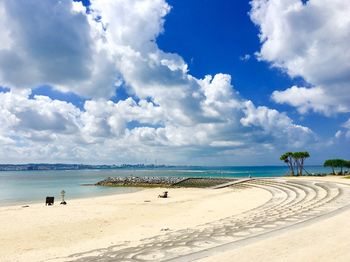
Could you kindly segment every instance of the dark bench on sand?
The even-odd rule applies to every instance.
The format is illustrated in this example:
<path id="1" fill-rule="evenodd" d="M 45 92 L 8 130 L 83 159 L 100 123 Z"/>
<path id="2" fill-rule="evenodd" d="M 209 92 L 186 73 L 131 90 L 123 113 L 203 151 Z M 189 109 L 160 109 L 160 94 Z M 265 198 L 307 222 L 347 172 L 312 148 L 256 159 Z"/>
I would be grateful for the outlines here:
<path id="1" fill-rule="evenodd" d="M 54 204 L 54 197 L 48 197 L 50 196 L 46 197 L 46 205 L 50 205 L 49 206 Z"/>

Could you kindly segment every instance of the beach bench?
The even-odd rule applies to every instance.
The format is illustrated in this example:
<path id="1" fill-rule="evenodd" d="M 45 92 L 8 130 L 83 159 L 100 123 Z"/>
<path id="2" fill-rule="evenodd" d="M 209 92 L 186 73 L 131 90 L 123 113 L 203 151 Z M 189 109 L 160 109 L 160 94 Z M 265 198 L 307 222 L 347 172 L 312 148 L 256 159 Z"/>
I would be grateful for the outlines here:
<path id="1" fill-rule="evenodd" d="M 50 205 L 49 206 L 54 204 L 54 197 L 48 197 L 50 196 L 46 197 L 46 205 Z"/>
<path id="2" fill-rule="evenodd" d="M 162 193 L 164 194 L 158 195 L 158 198 L 168 198 L 168 191 L 166 191 L 164 192 Z"/>

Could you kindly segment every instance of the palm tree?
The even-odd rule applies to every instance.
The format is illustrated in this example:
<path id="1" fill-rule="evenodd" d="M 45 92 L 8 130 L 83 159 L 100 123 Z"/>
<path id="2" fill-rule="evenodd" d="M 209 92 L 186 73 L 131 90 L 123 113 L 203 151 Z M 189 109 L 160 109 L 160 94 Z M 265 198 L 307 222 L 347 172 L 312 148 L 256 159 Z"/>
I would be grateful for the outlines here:
<path id="1" fill-rule="evenodd" d="M 310 157 L 310 156 L 309 152 L 305 151 L 303 152 L 294 152 L 292 155 L 293 158 L 297 166 L 298 175 L 301 176 L 302 176 L 302 171 L 303 173 L 305 159 Z"/>
<path id="2" fill-rule="evenodd" d="M 288 166 L 290 168 L 291 174 L 293 177 L 295 174 L 295 168 L 297 172 L 296 176 L 297 175 L 301 176 L 304 169 L 304 163 L 306 158 L 310 157 L 310 156 L 309 152 L 305 151 L 303 152 L 287 152 L 280 156 L 280 160 L 285 162 Z"/>
<path id="3" fill-rule="evenodd" d="M 288 152 L 284 153 L 284 154 L 280 156 L 280 160 L 287 164 L 287 165 L 290 169 L 291 175 L 293 176 L 295 175 L 294 170 L 293 155 L 293 153 L 291 152 Z"/>
<path id="4" fill-rule="evenodd" d="M 345 167 L 348 169 L 349 172 L 350 166 L 350 161 L 346 161 Z"/>
<path id="5" fill-rule="evenodd" d="M 325 167 L 330 167 L 332 168 L 332 172 L 334 176 L 335 174 L 335 169 L 334 171 L 335 163 L 334 159 L 328 159 L 330 160 L 326 160 L 323 165 Z"/>
<path id="6" fill-rule="evenodd" d="M 341 159 L 329 159 L 324 162 L 324 166 L 327 167 L 331 167 L 333 175 L 336 175 L 334 167 L 335 168 L 340 168 L 340 175 L 343 175 L 343 168 L 346 167 L 348 168 L 349 166 L 349 161 L 348 161 Z"/>
<path id="7" fill-rule="evenodd" d="M 347 161 L 342 159 L 338 159 L 337 162 L 337 166 L 341 168 L 340 173 L 342 176 L 343 174 L 343 168 L 347 166 Z"/>

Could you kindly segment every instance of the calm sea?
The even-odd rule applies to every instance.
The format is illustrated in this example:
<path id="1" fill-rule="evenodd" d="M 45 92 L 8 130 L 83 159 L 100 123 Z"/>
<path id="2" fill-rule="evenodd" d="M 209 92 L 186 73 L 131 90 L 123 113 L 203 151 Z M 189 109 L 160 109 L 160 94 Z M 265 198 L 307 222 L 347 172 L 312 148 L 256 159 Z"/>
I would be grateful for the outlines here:
<path id="1" fill-rule="evenodd" d="M 139 189 L 131 188 L 117 188 L 86 186 L 82 186 L 82 184 L 93 184 L 110 176 L 167 176 L 190 177 L 247 177 L 250 175 L 253 177 L 265 177 L 270 176 L 275 177 L 285 175 L 288 171 L 288 167 L 272 166 L 256 167 L 248 166 L 243 167 L 184 167 L 168 168 L 146 169 L 129 169 L 99 170 L 39 171 L 22 171 L 10 172 L 4 171 L 0 172 L 0 206 L 16 204 L 21 205 L 36 202 L 43 202 L 46 196 L 54 196 L 57 202 L 60 198 L 60 191 L 66 190 L 66 199 L 80 198 L 124 193 L 137 191 Z M 330 171 L 320 166 L 309 166 L 305 169 L 311 173 L 326 172 Z"/>

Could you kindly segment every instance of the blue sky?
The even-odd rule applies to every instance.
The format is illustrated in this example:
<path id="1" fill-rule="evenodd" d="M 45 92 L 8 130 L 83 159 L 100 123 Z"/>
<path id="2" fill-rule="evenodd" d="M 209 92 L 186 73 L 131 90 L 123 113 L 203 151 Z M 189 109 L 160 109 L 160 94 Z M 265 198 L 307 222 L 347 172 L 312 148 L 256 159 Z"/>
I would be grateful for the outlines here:
<path id="1" fill-rule="evenodd" d="M 47 154 L 47 162 L 135 163 L 148 158 L 171 164 L 210 164 L 215 165 L 278 164 L 278 155 L 285 151 L 309 150 L 313 156 L 311 163 L 318 164 L 326 158 L 337 157 L 349 158 L 350 126 L 349 70 L 347 44 L 350 37 L 346 19 L 340 24 L 332 23 L 335 17 L 346 17 L 349 6 L 336 0 L 329 9 L 321 0 L 302 1 L 286 0 L 281 5 L 277 0 L 261 1 L 198 0 L 184 1 L 148 0 L 112 3 L 93 1 L 56 1 L 44 4 L 37 0 L 12 3 L 0 2 L 0 11 L 5 10 L 5 16 L 0 22 L 4 32 L 4 40 L 0 47 L 0 95 L 3 127 L 0 131 L 0 143 L 9 150 L 0 154 L 0 162 L 42 161 L 42 154 Z M 34 20 L 22 10 L 32 14 L 40 19 Z M 326 15 L 316 17 L 322 8 Z"/>
<path id="2" fill-rule="evenodd" d="M 301 77 L 292 78 L 280 69 L 272 68 L 270 63 L 259 61 L 255 58 L 255 53 L 260 49 L 259 30 L 252 22 L 249 16 L 251 6 L 248 1 L 240 1 L 220 0 L 216 1 L 206 0 L 177 1 L 173 0 L 168 2 L 172 7 L 171 12 L 167 15 L 164 28 L 164 33 L 160 34 L 156 41 L 161 49 L 167 52 L 180 54 L 189 65 L 189 71 L 194 77 L 203 78 L 206 74 L 226 73 L 231 75 L 233 84 L 242 96 L 250 99 L 257 105 L 266 105 L 288 113 L 288 115 L 300 123 L 318 130 L 319 134 L 325 138 L 334 135 L 340 125 L 346 121 L 349 115 L 332 116 L 331 118 L 316 114 L 308 114 L 301 117 L 294 108 L 274 103 L 271 99 L 271 95 L 274 90 L 282 90 L 294 85 L 308 85 Z M 42 86 L 34 90 L 32 94 L 47 95 L 54 99 L 58 99 L 70 102 L 81 108 L 85 99 L 71 93 L 66 94 L 54 90 L 50 87 Z M 124 99 L 128 96 L 124 89 L 119 89 L 113 100 Z M 90 1 L 81 1 L 86 7 L 90 5 Z M 247 61 L 241 60 L 247 54 L 251 57 Z M 323 128 L 325 121 L 329 123 L 328 128 Z"/>
<path id="3" fill-rule="evenodd" d="M 308 84 L 300 77 L 292 78 L 280 69 L 272 68 L 270 63 L 259 61 L 254 57 L 255 52 L 259 51 L 261 45 L 258 36 L 259 30 L 252 22 L 248 14 L 251 7 L 248 1 L 240 1 L 220 0 L 216 1 L 204 0 L 179 1 L 173 0 L 168 2 L 173 7 L 171 13 L 166 17 L 165 32 L 158 37 L 157 42 L 162 50 L 178 53 L 189 63 L 190 73 L 199 78 L 209 74 L 223 72 L 231 75 L 233 84 L 242 96 L 250 99 L 257 105 L 266 105 L 288 113 L 288 115 L 300 123 L 318 130 L 318 133 L 326 138 L 333 135 L 337 131 L 339 126 L 349 118 L 349 114 L 336 115 L 329 118 L 318 114 L 308 114 L 301 117 L 293 107 L 278 104 L 271 101 L 271 95 L 274 90 L 282 90 L 294 85 L 303 85 Z M 247 54 L 251 56 L 248 61 L 242 61 L 242 57 Z M 325 130 L 324 122 L 330 123 Z"/>

